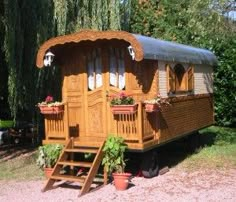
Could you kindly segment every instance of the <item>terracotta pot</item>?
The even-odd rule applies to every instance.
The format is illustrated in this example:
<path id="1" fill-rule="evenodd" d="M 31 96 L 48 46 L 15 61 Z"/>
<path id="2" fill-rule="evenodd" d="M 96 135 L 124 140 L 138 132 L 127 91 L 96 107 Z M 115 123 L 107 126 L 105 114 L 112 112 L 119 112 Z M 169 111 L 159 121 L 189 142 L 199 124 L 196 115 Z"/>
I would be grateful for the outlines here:
<path id="1" fill-rule="evenodd" d="M 52 174 L 53 168 L 44 168 L 44 173 L 47 179 L 50 178 L 51 174 Z"/>
<path id="2" fill-rule="evenodd" d="M 127 189 L 129 184 L 129 178 L 131 177 L 131 173 L 113 173 L 112 175 L 114 180 L 114 184 L 117 190 L 122 191 Z"/>
<path id="3" fill-rule="evenodd" d="M 133 104 L 135 105 L 115 105 L 111 106 L 111 110 L 113 114 L 132 114 L 136 112 L 137 110 L 137 104 Z"/>
<path id="4" fill-rule="evenodd" d="M 157 104 L 153 104 L 147 103 L 145 105 L 145 111 L 148 112 L 155 112 L 159 111 L 159 106 Z"/>

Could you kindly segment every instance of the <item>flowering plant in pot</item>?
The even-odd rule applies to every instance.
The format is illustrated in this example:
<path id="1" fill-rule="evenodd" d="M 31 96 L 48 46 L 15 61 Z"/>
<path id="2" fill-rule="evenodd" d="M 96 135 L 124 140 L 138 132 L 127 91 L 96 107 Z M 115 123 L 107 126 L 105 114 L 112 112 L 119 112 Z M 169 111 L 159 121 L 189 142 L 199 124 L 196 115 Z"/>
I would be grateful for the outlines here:
<path id="1" fill-rule="evenodd" d="M 144 101 L 145 105 L 145 111 L 148 112 L 155 112 L 160 110 L 162 106 L 166 105 L 165 106 L 170 105 L 170 104 L 167 100 L 162 98 L 159 93 L 155 98 L 146 100 Z"/>
<path id="2" fill-rule="evenodd" d="M 36 162 L 39 167 L 44 170 L 47 177 L 48 177 L 52 174 L 47 175 L 48 172 L 52 172 L 53 169 L 60 155 L 63 148 L 63 146 L 59 144 L 49 144 L 41 146 L 38 149 L 37 159 Z"/>
<path id="3" fill-rule="evenodd" d="M 121 91 L 118 95 L 114 96 L 112 96 L 112 98 L 110 102 L 112 112 L 114 113 L 112 114 L 131 114 L 136 112 L 137 110 L 137 104 L 135 104 L 135 101 L 132 96 L 126 94 L 125 92 Z"/>
<path id="4" fill-rule="evenodd" d="M 37 104 L 39 105 L 36 105 L 40 108 L 40 112 L 43 114 L 50 114 L 59 113 L 64 111 L 64 103 L 62 102 L 54 101 L 54 98 L 52 96 L 48 95 L 45 99 L 46 100 Z"/>
<path id="5" fill-rule="evenodd" d="M 108 174 L 112 174 L 112 175 L 114 179 L 114 184 L 117 190 L 123 190 L 127 189 L 129 182 L 129 178 L 131 177 L 131 173 L 126 173 L 125 171 L 126 161 L 124 158 L 124 153 L 127 148 L 127 146 L 124 141 L 124 138 L 115 136 L 109 136 L 107 139 L 103 149 L 104 155 L 102 162 L 102 163 L 105 167 L 106 172 L 108 172 Z"/>

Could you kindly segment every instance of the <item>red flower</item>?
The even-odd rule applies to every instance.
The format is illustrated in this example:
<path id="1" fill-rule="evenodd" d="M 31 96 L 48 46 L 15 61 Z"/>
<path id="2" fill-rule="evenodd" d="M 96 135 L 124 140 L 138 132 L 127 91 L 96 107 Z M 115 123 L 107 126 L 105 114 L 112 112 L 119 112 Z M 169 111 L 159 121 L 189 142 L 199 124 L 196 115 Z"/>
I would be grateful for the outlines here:
<path id="1" fill-rule="evenodd" d="M 48 95 L 45 100 L 46 103 L 50 103 L 53 102 L 53 97 L 49 95 Z"/>

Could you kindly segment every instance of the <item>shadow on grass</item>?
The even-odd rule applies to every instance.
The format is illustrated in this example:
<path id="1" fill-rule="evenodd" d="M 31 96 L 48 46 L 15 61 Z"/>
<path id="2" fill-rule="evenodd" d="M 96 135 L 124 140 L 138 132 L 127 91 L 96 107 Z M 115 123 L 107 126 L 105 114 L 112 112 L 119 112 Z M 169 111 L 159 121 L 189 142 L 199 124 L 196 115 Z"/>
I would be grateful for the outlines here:
<path id="1" fill-rule="evenodd" d="M 7 144 L 9 145 L 4 145 L 0 146 L 0 162 L 9 161 L 7 160 L 13 159 L 25 154 L 30 153 L 36 150 L 36 146 L 28 145 L 21 145 Z"/>
<path id="2" fill-rule="evenodd" d="M 158 153 L 159 170 L 167 166 L 170 168 L 175 166 L 182 162 L 183 161 L 188 157 L 195 153 L 199 153 L 202 148 L 210 146 L 216 144 L 217 139 L 217 135 L 219 135 L 219 132 L 216 126 L 212 128 L 203 130 L 198 133 L 193 134 L 175 141 L 166 144 L 156 149 Z M 128 160 L 126 169 L 130 172 L 135 176 L 138 176 L 140 171 L 141 158 L 139 153 L 132 153 L 127 156 Z"/>

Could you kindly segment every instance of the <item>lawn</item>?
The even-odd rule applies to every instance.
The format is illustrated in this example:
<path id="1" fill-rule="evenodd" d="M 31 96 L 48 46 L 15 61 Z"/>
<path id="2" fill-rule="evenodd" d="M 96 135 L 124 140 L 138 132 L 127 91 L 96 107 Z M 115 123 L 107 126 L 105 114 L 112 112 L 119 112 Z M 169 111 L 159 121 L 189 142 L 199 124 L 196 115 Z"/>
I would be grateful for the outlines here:
<path id="1" fill-rule="evenodd" d="M 178 169 L 183 169 L 190 172 L 194 170 L 201 169 L 236 169 L 236 129 L 224 128 L 213 126 L 200 131 L 201 143 L 201 147 L 197 149 L 195 153 L 191 154 L 185 150 L 181 147 L 176 147 L 171 149 L 171 154 L 166 157 L 165 159 L 166 163 L 168 160 L 167 158 L 171 158 L 170 163 L 172 161 L 172 165 Z M 12 155 L 10 159 L 0 155 L 0 180 L 30 180 L 45 179 L 42 170 L 39 169 L 36 164 L 37 153 L 36 149 L 31 149 L 27 152 L 23 152 L 17 155 Z M 176 161 L 175 162 L 174 165 L 172 160 Z M 165 149 L 165 146 L 162 147 Z"/>
<path id="2" fill-rule="evenodd" d="M 199 169 L 225 169 L 236 168 L 236 129 L 213 126 L 200 131 L 201 139 L 201 145 L 199 149 L 197 149 L 195 153 L 187 156 L 182 163 L 179 164 L 178 167 L 189 171 Z"/>
<path id="3" fill-rule="evenodd" d="M 36 164 L 36 159 L 37 157 L 36 150 L 31 150 L 28 152 L 21 152 L 23 153 L 12 157 L 7 160 L 0 160 L 0 180 L 33 180 L 42 179 L 44 178 L 42 170 L 39 169 Z"/>

